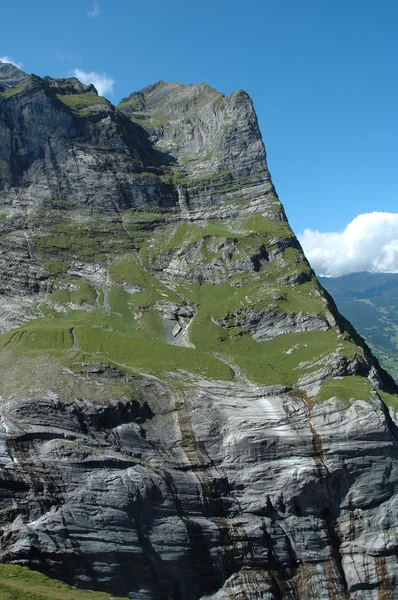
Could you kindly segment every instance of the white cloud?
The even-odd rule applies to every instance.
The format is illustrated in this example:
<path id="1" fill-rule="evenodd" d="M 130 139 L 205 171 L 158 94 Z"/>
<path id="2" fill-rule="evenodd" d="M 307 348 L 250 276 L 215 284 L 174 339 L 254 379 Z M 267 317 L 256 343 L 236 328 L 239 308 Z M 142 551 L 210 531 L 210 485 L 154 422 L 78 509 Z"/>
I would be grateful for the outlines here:
<path id="1" fill-rule="evenodd" d="M 87 84 L 93 84 L 96 88 L 99 94 L 99 95 L 112 94 L 113 88 L 115 82 L 113 78 L 107 77 L 105 73 L 88 72 L 75 68 L 72 72 L 73 75 L 79 79 L 82 83 Z"/>
<path id="2" fill-rule="evenodd" d="M 100 15 L 101 13 L 101 9 L 98 3 L 96 2 L 95 1 L 92 10 L 87 9 L 87 14 L 90 18 L 94 18 Z"/>
<path id="3" fill-rule="evenodd" d="M 306 255 L 313 268 L 319 275 L 330 276 L 338 276 L 359 271 L 382 272 L 398 273 L 398 213 L 373 212 L 358 215 L 354 220 L 349 223 L 343 232 L 332 232 L 324 233 L 307 229 L 298 237 Z"/>
<path id="4" fill-rule="evenodd" d="M 8 56 L 4 56 L 0 57 L 0 62 L 7 63 L 9 63 L 15 66 L 20 69 L 22 67 L 22 63 L 18 62 L 14 60 Z"/>

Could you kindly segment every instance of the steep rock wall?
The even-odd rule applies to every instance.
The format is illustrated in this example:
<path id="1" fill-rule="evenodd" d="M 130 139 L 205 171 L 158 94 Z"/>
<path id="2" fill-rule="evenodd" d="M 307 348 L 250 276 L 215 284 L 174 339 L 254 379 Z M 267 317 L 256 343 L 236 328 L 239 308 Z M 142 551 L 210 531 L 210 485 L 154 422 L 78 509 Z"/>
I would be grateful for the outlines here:
<path id="1" fill-rule="evenodd" d="M 204 84 L 185 86 L 160 82 L 124 99 L 117 108 L 75 79 L 55 80 L 11 72 L 0 67 L 0 268 L 1 560 L 29 566 L 84 588 L 110 591 L 135 600 L 257 598 L 278 599 L 393 599 L 397 593 L 397 398 L 394 384 L 318 283 L 290 228 L 267 169 L 266 157 L 251 99 L 242 91 L 225 97 Z"/>

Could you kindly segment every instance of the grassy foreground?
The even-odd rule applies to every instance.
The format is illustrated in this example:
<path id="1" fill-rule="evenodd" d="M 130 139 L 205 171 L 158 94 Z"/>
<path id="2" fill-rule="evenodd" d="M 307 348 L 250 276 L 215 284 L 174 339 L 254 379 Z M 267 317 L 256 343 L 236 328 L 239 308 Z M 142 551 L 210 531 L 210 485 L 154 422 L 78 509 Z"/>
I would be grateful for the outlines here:
<path id="1" fill-rule="evenodd" d="M 91 592 L 78 590 L 56 580 L 51 579 L 38 572 L 32 571 L 25 567 L 14 565 L 3 565 L 0 565 L 0 596 L 1 600 L 105 600 L 128 600 L 101 592 Z"/>

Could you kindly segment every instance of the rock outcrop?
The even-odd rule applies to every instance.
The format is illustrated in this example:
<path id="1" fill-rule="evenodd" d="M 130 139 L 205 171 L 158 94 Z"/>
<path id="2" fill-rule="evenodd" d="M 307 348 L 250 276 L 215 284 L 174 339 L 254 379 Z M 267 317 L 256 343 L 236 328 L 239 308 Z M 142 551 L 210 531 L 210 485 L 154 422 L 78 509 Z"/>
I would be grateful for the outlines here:
<path id="1" fill-rule="evenodd" d="M 11 63 L 5 63 L 0 61 L 0 87 L 5 89 L 16 86 L 23 82 L 23 81 L 29 76 Z"/>
<path id="2" fill-rule="evenodd" d="M 0 95 L 0 350 L 1 560 L 30 567 L 82 588 L 106 591 L 136 600 L 313 599 L 392 599 L 398 595 L 398 431 L 396 386 L 349 324 L 338 313 L 333 301 L 317 281 L 290 228 L 272 183 L 252 101 L 242 90 L 226 97 L 204 84 L 186 86 L 160 82 L 126 98 L 116 107 L 74 78 L 63 80 L 21 75 L 18 86 L 15 71 Z"/>

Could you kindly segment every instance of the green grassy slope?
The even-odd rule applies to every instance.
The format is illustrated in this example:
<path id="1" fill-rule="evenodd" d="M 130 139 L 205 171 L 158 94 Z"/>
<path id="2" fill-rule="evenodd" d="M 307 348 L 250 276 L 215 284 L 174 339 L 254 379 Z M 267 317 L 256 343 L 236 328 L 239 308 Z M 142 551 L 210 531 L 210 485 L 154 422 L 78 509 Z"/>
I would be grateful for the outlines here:
<path id="1" fill-rule="evenodd" d="M 0 566 L 0 596 L 1 600 L 105 600 L 127 600 L 102 592 L 91 592 L 78 590 L 56 580 L 51 579 L 38 572 L 32 571 L 24 567 L 4 564 Z"/>
<path id="2" fill-rule="evenodd" d="M 1 353 L 15 356 L 36 356 L 45 353 L 69 366 L 92 361 L 100 361 L 130 370 L 140 370 L 160 376 L 179 369 L 211 378 L 229 380 L 247 378 L 258 383 L 294 386 L 300 376 L 314 369 L 313 363 L 338 349 L 340 355 L 351 356 L 362 351 L 336 328 L 283 335 L 265 343 L 253 341 L 251 329 L 241 323 L 242 311 L 255 316 L 267 310 L 282 314 L 304 313 L 322 317 L 327 309 L 325 301 L 319 293 L 317 283 L 301 253 L 292 243 L 292 233 L 287 223 L 256 214 L 245 218 L 196 222 L 182 221 L 176 216 L 155 211 L 131 211 L 115 216 L 85 211 L 80 208 L 54 209 L 44 207 L 29 215 L 24 225 L 32 239 L 36 258 L 47 272 L 54 290 L 38 307 L 40 317 L 0 337 Z M 189 329 L 190 347 L 179 347 L 167 343 L 161 309 L 171 305 L 191 306 L 196 314 Z M 185 261 L 188 271 L 167 278 L 158 266 L 159 260 L 166 269 L 185 252 L 196 256 Z M 102 277 L 88 281 L 71 273 L 75 261 L 101 269 Z M 6 235 L 12 224 L 12 218 L 0 224 Z M 197 273 L 206 269 L 210 274 L 208 280 L 201 280 Z M 223 259 L 221 248 L 229 244 L 231 249 Z M 217 284 L 212 273 L 222 273 L 222 282 Z"/>

